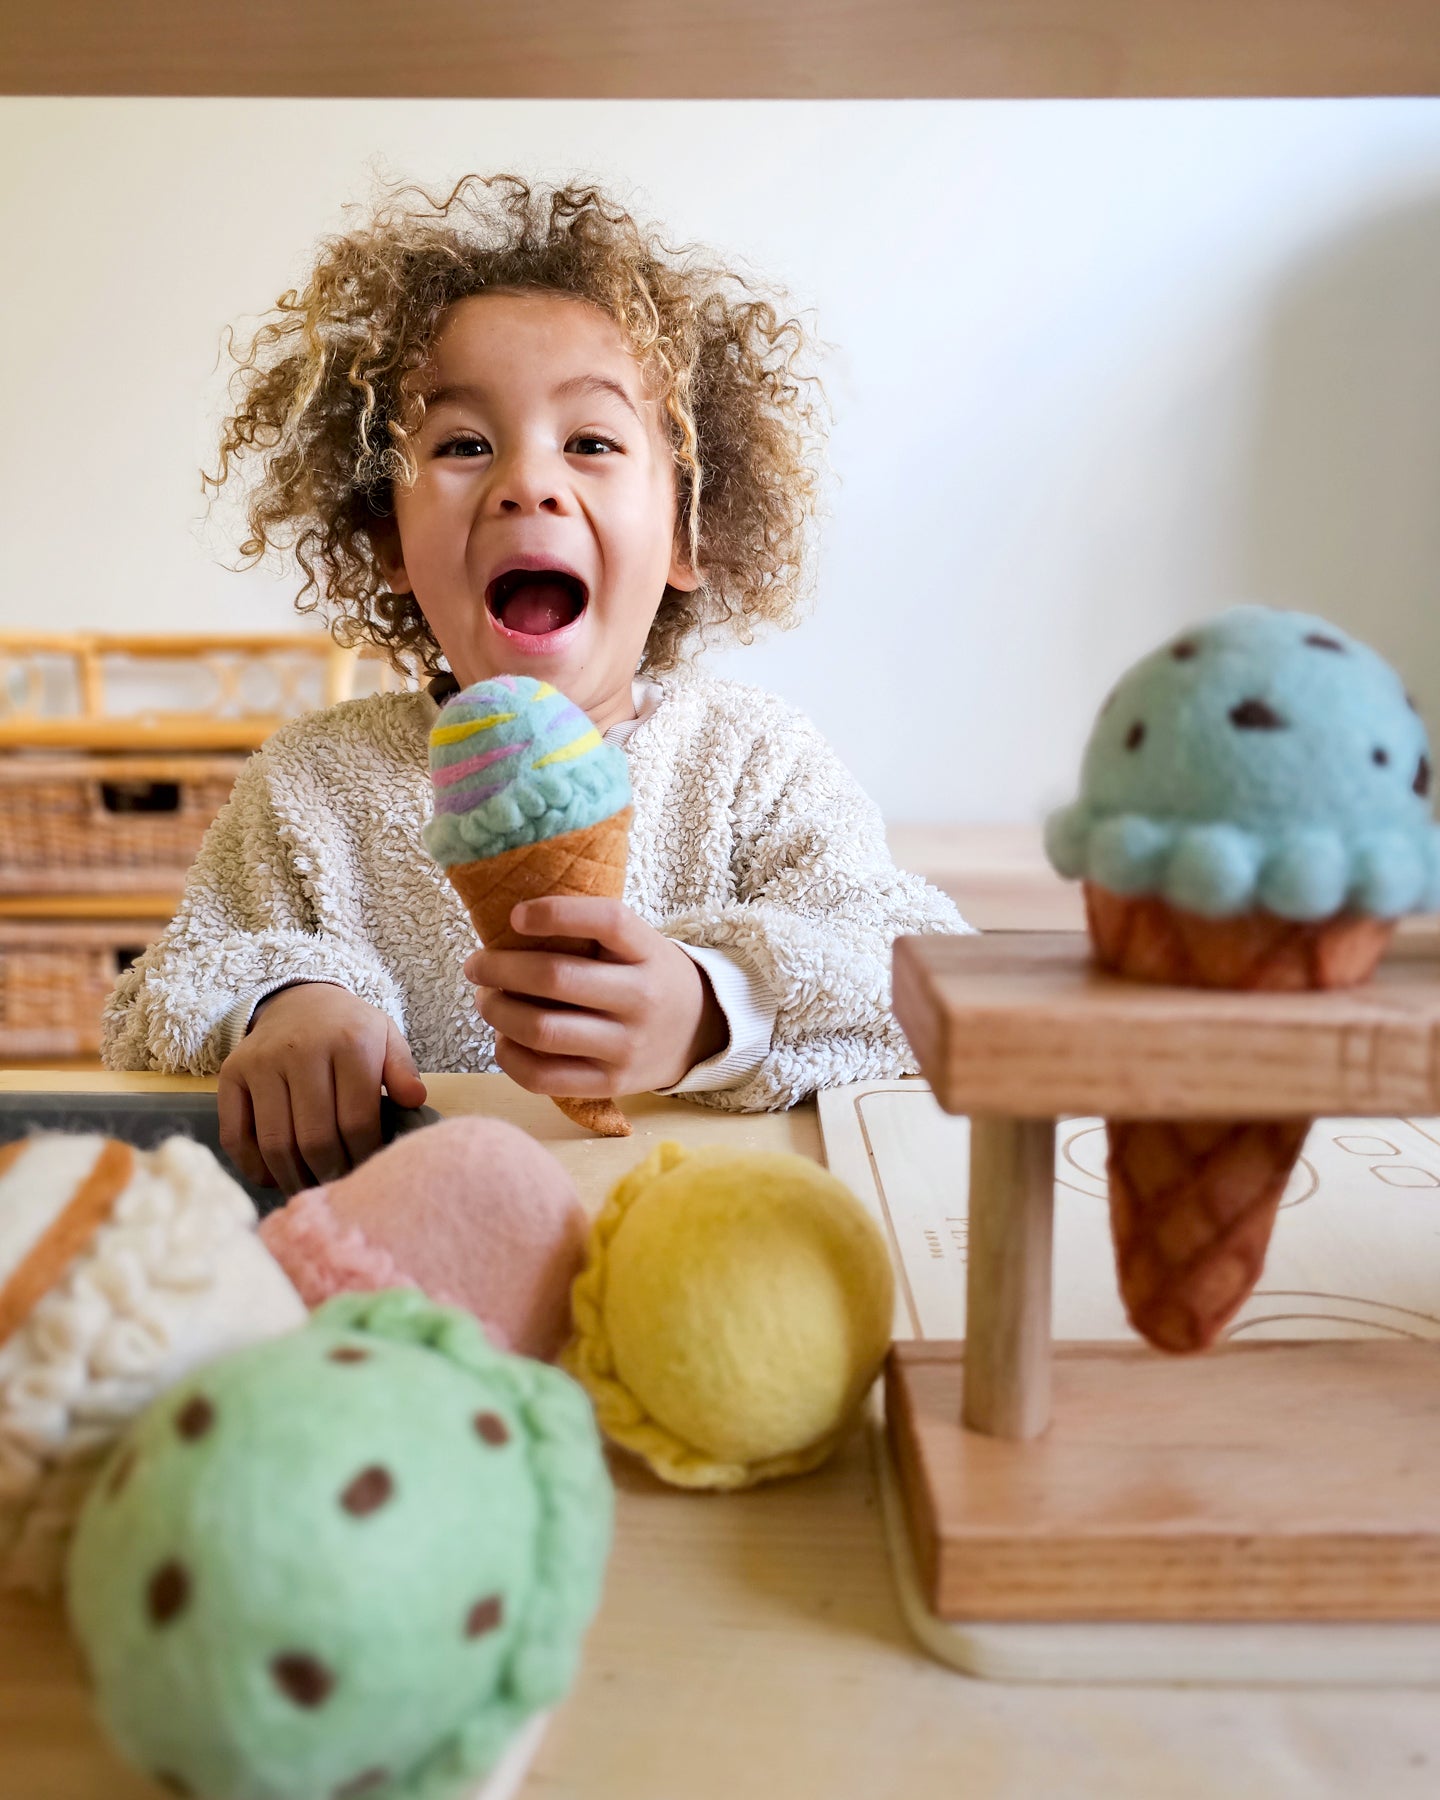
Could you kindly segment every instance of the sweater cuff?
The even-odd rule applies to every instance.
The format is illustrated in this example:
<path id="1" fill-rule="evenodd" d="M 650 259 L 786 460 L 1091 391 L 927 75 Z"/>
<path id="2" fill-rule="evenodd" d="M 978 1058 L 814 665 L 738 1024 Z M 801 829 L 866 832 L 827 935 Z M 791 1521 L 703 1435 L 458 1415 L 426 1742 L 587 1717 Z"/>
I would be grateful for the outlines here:
<path id="1" fill-rule="evenodd" d="M 750 964 L 730 952 L 710 947 L 697 947 L 672 938 L 702 970 L 725 1017 L 730 1039 L 722 1050 L 694 1067 L 674 1086 L 652 1090 L 662 1097 L 721 1090 L 735 1086 L 754 1074 L 771 1050 L 778 1005 L 766 982 Z"/>
<path id="2" fill-rule="evenodd" d="M 264 999 L 286 987 L 304 984 L 345 985 L 332 978 L 289 975 L 258 985 L 245 991 L 224 1015 L 216 1028 L 215 1038 L 219 1055 L 222 1062 L 235 1050 L 250 1028 L 255 1010 Z"/>

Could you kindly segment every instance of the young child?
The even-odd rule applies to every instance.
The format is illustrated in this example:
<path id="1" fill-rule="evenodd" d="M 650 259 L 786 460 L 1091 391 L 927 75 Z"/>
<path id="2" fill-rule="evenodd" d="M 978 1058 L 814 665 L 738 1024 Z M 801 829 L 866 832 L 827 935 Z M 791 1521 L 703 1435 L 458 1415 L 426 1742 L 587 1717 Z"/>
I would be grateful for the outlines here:
<path id="1" fill-rule="evenodd" d="M 950 900 L 890 860 L 878 811 L 806 718 L 770 694 L 698 671 L 695 652 L 716 631 L 749 641 L 752 621 L 793 621 L 817 486 L 811 455 L 819 425 L 802 329 L 730 272 L 665 245 L 592 187 L 541 189 L 501 176 L 465 178 L 443 202 L 402 188 L 361 228 L 325 242 L 304 291 L 284 294 L 239 363 L 214 488 L 246 457 L 261 465 L 248 499 L 247 557 L 288 546 L 304 574 L 300 610 L 326 605 L 340 641 L 369 640 L 432 676 L 427 690 L 354 700 L 287 724 L 248 762 L 203 844 L 173 923 L 121 979 L 105 1010 L 104 1059 L 110 1068 L 218 1073 L 222 1142 L 248 1177 L 289 1191 L 337 1177 L 378 1143 L 381 1086 L 403 1106 L 426 1098 L 418 1071 L 503 1071 L 532 1092 L 580 1096 L 660 1091 L 730 1110 L 782 1109 L 823 1087 L 915 1068 L 888 1004 L 890 944 L 897 935 L 967 930 Z M 628 756 L 635 811 L 624 902 L 553 897 L 516 908 L 516 931 L 593 941 L 598 957 L 478 949 L 462 903 L 420 842 L 431 807 L 427 734 L 447 693 L 501 672 L 541 676 L 575 701 Z"/>

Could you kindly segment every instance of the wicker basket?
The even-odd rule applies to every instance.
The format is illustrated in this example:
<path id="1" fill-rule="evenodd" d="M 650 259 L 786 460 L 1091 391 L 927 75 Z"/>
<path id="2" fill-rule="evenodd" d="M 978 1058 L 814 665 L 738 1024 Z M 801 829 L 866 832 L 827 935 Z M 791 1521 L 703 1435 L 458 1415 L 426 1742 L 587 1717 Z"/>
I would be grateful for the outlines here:
<path id="1" fill-rule="evenodd" d="M 205 831 L 227 798 L 245 759 L 239 756 L 167 757 L 0 755 L 0 894 L 60 894 L 101 890 L 123 893 L 180 891 Z"/>
<path id="2" fill-rule="evenodd" d="M 163 929 L 163 920 L 134 920 L 14 922 L 0 921 L 0 1059 L 97 1057 L 100 1049 L 100 1024 L 103 1005 L 120 974 Z"/>

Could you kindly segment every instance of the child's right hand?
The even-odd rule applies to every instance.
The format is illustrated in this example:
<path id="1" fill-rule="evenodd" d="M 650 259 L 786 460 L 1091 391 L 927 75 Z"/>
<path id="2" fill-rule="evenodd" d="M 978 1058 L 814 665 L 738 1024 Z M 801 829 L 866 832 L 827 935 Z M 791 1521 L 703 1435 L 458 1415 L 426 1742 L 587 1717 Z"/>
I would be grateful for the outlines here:
<path id="1" fill-rule="evenodd" d="M 423 1105 L 427 1093 L 404 1037 L 385 1013 L 333 984 L 301 983 L 281 989 L 261 1002 L 248 1033 L 220 1068 L 217 1091 L 221 1146 L 249 1182 L 280 1187 L 288 1197 L 305 1188 L 337 1179 L 379 1147 L 381 1086 L 403 1107 Z"/>

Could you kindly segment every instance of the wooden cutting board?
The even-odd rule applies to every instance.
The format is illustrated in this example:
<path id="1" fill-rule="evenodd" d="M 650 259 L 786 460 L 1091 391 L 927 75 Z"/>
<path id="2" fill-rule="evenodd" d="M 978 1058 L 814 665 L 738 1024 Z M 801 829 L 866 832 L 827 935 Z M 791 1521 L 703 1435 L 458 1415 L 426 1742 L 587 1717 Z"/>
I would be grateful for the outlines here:
<path id="1" fill-rule="evenodd" d="M 1285 1194 L 1261 1281 L 1225 1334 L 1225 1341 L 1362 1336 L 1440 1340 L 1440 1119 L 1369 1119 L 1317 1120 Z M 818 1096 L 826 1163 L 859 1194 L 887 1234 L 898 1276 L 896 1337 L 948 1341 L 964 1335 L 969 1120 L 941 1112 L 924 1081 L 911 1079 L 835 1088 Z M 1099 1119 L 1071 1119 L 1057 1126 L 1053 1334 L 1056 1340 L 1136 1340 L 1124 1318 L 1115 1281 L 1105 1177 L 1106 1134 Z"/>

